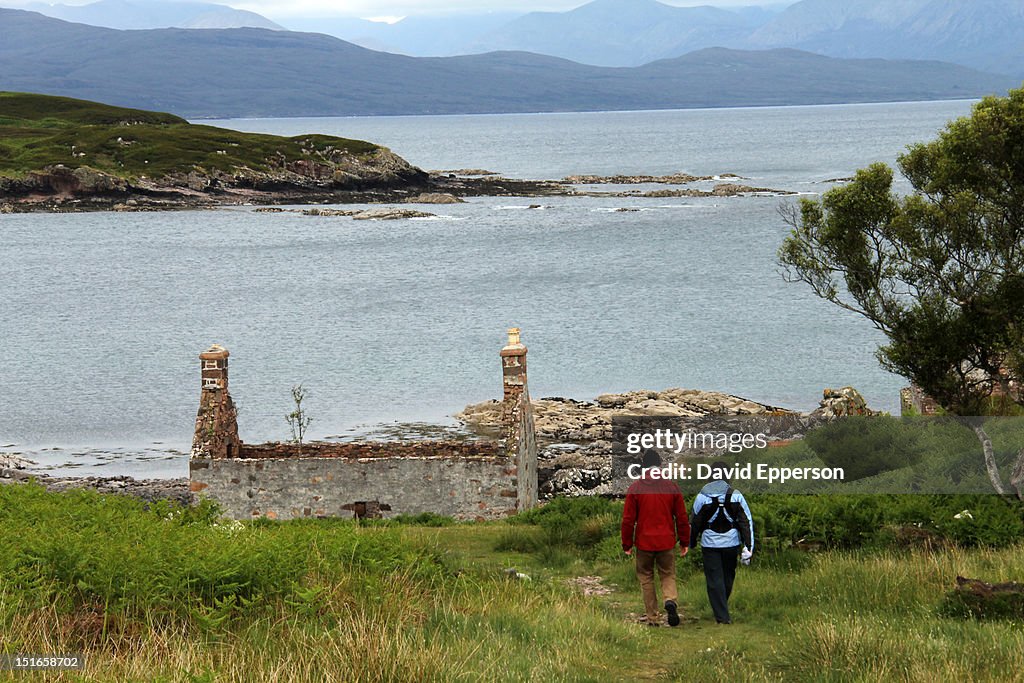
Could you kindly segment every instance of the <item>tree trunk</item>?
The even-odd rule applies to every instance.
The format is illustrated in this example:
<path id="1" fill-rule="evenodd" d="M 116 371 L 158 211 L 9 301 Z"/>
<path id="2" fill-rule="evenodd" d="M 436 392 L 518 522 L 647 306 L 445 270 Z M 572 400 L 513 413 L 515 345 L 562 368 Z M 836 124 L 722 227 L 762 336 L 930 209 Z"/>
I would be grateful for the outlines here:
<path id="1" fill-rule="evenodd" d="M 971 420 L 971 426 L 981 443 L 987 472 L 991 482 L 996 492 L 1001 495 L 1006 495 L 1006 491 L 1003 485 L 1002 481 L 994 455 L 994 452 L 991 440 L 984 428 L 983 423 L 979 420 Z M 1018 467 L 1022 466 L 1019 458 L 1018 460 Z"/>
<path id="2" fill-rule="evenodd" d="M 1024 502 L 1024 447 L 1017 454 L 1016 462 L 1011 476 L 1010 483 L 1016 492 L 1018 499 Z"/>

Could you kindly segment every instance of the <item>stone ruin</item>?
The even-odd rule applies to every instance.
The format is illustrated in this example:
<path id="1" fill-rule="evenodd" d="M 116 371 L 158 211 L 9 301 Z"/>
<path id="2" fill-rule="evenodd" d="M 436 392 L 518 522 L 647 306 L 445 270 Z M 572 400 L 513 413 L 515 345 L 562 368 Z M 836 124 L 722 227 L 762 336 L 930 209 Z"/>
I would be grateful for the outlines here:
<path id="1" fill-rule="evenodd" d="M 227 516 L 237 519 L 286 519 L 320 517 L 360 518 L 429 513 L 474 520 L 500 518 L 535 506 L 538 502 L 537 443 L 527 382 L 526 347 L 521 343 L 519 328 L 509 329 L 507 345 L 500 351 L 504 385 L 500 441 L 453 441 L 246 444 L 238 437 L 237 412 L 228 388 L 228 351 L 217 344 L 200 354 L 201 392 L 190 461 L 190 489 L 194 498 L 207 497 L 219 503 Z"/>

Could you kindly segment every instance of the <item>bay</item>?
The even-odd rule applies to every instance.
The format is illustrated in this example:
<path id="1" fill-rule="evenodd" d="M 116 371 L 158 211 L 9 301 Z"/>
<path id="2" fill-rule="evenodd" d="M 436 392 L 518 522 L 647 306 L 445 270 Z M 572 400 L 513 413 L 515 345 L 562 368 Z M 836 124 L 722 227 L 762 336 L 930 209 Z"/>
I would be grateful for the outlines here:
<path id="1" fill-rule="evenodd" d="M 465 404 L 501 395 L 499 351 L 506 326 L 521 326 L 529 354 L 531 394 L 591 398 L 601 392 L 677 386 L 719 390 L 786 407 L 813 409 L 826 386 L 854 385 L 877 408 L 896 411 L 902 379 L 882 371 L 873 355 L 881 339 L 865 321 L 816 299 L 804 286 L 783 282 L 774 255 L 788 229 L 778 216 L 779 196 L 696 199 L 576 198 L 527 199 L 473 198 L 467 204 L 426 207 L 439 218 L 384 223 L 254 212 L 248 207 L 189 212 L 8 215 L 0 217 L 3 261 L 0 372 L 0 445 L 59 471 L 184 477 L 199 388 L 197 353 L 216 341 L 231 349 L 231 384 L 244 440 L 285 439 L 290 386 L 302 382 L 308 389 L 313 439 L 349 434 L 382 424 L 413 421 L 444 423 Z M 571 174 L 740 174 L 746 184 L 817 194 L 874 160 L 892 163 L 907 144 L 932 138 L 949 119 L 968 113 L 971 103 L 959 101 L 810 107 L 527 115 L 204 121 L 240 130 L 287 134 L 315 132 L 374 140 L 426 169 L 483 168 L 522 178 L 557 178 Z"/>

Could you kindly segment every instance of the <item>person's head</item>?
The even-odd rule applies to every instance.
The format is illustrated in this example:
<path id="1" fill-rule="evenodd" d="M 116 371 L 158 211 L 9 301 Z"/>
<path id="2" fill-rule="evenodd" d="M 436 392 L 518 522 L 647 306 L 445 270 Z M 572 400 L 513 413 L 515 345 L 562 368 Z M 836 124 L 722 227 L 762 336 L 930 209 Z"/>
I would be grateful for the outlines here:
<path id="1" fill-rule="evenodd" d="M 711 480 L 717 481 L 718 480 L 727 481 L 726 474 L 729 465 L 723 461 L 717 461 L 711 464 Z"/>
<path id="2" fill-rule="evenodd" d="M 660 454 L 655 449 L 647 449 L 644 453 L 642 463 L 643 468 L 656 468 L 662 466 L 662 460 Z"/>

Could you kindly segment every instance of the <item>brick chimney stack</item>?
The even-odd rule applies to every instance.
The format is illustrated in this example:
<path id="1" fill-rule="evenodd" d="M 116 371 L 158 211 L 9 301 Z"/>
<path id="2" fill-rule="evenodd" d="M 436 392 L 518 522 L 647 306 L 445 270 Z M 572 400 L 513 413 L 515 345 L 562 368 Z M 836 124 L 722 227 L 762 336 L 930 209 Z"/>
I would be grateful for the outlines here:
<path id="1" fill-rule="evenodd" d="M 527 348 L 521 343 L 520 334 L 520 328 L 508 328 L 508 343 L 500 352 L 503 370 L 503 400 L 507 403 L 516 401 L 525 391 L 527 384 L 527 367 L 526 362 Z"/>
<path id="2" fill-rule="evenodd" d="M 232 458 L 238 456 L 241 444 L 238 434 L 237 421 L 237 411 L 228 390 L 228 350 L 216 343 L 199 355 L 201 374 L 201 395 L 192 448 L 192 457 Z"/>
<path id="3" fill-rule="evenodd" d="M 537 505 L 538 499 L 537 447 L 532 408 L 527 383 L 526 348 L 520 340 L 520 328 L 509 328 L 508 333 L 508 344 L 500 351 L 503 373 L 503 391 L 502 414 L 505 439 L 505 452 L 516 463 L 517 505 L 519 510 L 529 509 Z"/>

